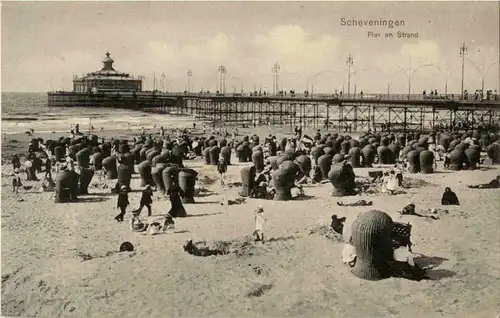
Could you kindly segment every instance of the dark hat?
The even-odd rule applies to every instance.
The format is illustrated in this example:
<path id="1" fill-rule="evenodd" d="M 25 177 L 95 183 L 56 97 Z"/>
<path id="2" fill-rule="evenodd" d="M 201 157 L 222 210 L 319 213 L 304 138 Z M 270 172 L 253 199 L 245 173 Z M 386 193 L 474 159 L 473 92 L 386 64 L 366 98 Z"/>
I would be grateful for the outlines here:
<path id="1" fill-rule="evenodd" d="M 337 216 L 338 215 L 332 215 L 332 220 L 334 220 L 342 222 L 346 220 L 346 217 L 343 217 L 339 219 Z"/>
<path id="2" fill-rule="evenodd" d="M 130 252 L 134 250 L 134 246 L 131 244 L 133 243 L 131 243 L 127 241 L 127 242 L 122 243 L 120 246 L 120 252 L 124 252 L 125 251 Z"/>

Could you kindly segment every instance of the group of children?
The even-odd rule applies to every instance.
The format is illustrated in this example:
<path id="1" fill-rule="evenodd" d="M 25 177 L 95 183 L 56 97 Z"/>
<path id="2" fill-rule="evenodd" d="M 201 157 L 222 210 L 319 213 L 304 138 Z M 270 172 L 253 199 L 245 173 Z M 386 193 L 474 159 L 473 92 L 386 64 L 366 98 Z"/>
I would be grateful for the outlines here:
<path id="1" fill-rule="evenodd" d="M 186 213 L 181 198 L 184 194 L 176 179 L 166 193 L 169 197 L 171 204 L 171 208 L 167 214 L 172 217 L 185 217 Z M 147 185 L 142 192 L 139 207 L 131 212 L 136 217 L 138 217 L 145 206 L 148 211 L 148 217 L 152 216 L 153 190 L 151 185 Z M 121 212 L 114 218 L 118 222 L 122 222 L 126 212 L 127 208 L 130 204 L 128 196 L 128 187 L 122 184 L 117 200 L 116 208 Z"/>
<path id="2" fill-rule="evenodd" d="M 27 181 L 38 181 L 37 172 L 45 172 L 44 179 L 42 186 L 43 190 L 46 190 L 47 184 L 51 186 L 55 184 L 52 178 L 52 169 L 54 158 L 42 145 L 41 149 L 45 154 L 45 159 L 41 160 L 40 152 L 36 153 L 34 147 L 33 143 L 30 143 L 27 157 L 24 163 L 25 170 L 27 178 Z M 18 155 L 14 154 L 11 162 L 13 167 L 12 182 L 12 191 L 18 193 L 23 184 L 21 180 L 21 162 Z"/>

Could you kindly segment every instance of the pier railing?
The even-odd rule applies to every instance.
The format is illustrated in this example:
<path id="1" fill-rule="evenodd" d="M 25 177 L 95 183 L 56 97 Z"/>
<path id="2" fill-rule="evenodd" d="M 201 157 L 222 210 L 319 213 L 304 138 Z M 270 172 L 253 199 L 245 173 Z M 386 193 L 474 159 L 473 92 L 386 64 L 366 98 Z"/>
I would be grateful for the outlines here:
<path id="1" fill-rule="evenodd" d="M 312 94 L 288 94 L 274 94 L 252 93 L 177 93 L 173 92 L 169 93 L 155 92 L 160 96 L 168 96 L 177 97 L 177 96 L 198 98 L 201 97 L 245 97 L 264 98 L 311 99 L 319 100 L 320 99 L 330 100 L 334 99 L 339 100 L 375 100 L 398 101 L 451 101 L 458 102 L 462 101 L 467 102 L 480 102 L 485 101 L 489 102 L 496 101 L 500 102 L 500 96 L 497 94 L 484 95 L 482 98 L 480 95 L 474 95 L 448 94 L 429 95 L 419 94 L 341 94 L 322 94 L 318 93 Z"/>
<path id="2" fill-rule="evenodd" d="M 257 92 L 245 93 L 207 93 L 205 92 L 199 93 L 175 92 L 145 91 L 135 93 L 139 96 L 148 95 L 159 97 L 163 96 L 170 97 L 186 97 L 199 98 L 222 97 L 234 97 L 280 99 L 293 99 L 334 100 L 360 101 L 365 100 L 398 101 L 436 101 L 472 102 L 476 103 L 481 102 L 500 102 L 500 94 L 486 94 L 482 95 L 467 94 L 463 96 L 460 94 L 439 94 L 435 95 L 423 94 L 362 94 L 358 93 L 354 94 L 333 94 L 315 93 L 311 94 L 297 93 L 289 94 L 291 93 L 270 94 Z M 49 94 L 60 95 L 82 95 L 82 92 L 61 91 L 49 92 Z M 93 95 L 108 94 L 100 93 L 88 93 L 88 95 Z M 115 95 L 124 95 L 124 92 L 114 92 Z M 126 92 L 128 96 L 132 96 L 133 92 Z"/>

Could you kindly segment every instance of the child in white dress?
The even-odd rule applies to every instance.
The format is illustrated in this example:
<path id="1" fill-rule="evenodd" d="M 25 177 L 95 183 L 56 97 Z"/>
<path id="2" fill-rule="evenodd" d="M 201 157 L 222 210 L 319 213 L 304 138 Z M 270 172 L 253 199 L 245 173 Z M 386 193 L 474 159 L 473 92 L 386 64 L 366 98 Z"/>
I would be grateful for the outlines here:
<path id="1" fill-rule="evenodd" d="M 256 212 L 255 219 L 255 229 L 254 234 L 256 237 L 256 241 L 260 241 L 264 242 L 264 232 L 266 228 L 266 220 L 264 216 L 264 212 L 263 208 L 259 206 L 255 212 Z"/>
<path id="2" fill-rule="evenodd" d="M 13 191 L 14 192 L 18 193 L 19 188 L 22 186 L 22 182 L 21 181 L 19 168 L 15 168 L 17 169 L 14 169 L 14 173 L 12 181 Z"/>

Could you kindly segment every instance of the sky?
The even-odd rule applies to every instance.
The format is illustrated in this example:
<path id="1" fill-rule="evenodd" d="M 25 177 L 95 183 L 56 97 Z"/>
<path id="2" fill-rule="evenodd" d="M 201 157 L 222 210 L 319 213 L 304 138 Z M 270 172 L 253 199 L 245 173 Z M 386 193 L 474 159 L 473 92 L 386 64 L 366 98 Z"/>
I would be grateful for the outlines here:
<path id="1" fill-rule="evenodd" d="M 117 70 L 144 77 L 144 87 L 151 90 L 155 76 L 158 89 L 182 91 L 188 88 L 187 71 L 192 70 L 191 91 L 217 90 L 219 83 L 218 67 L 223 64 L 226 69 L 226 91 L 273 90 L 272 66 L 277 62 L 280 67 L 278 81 L 280 89 L 317 92 L 350 91 L 405 93 L 420 93 L 424 90 L 437 89 L 439 93 L 459 93 L 461 88 L 461 67 L 460 46 L 464 41 L 467 46 L 464 70 L 464 88 L 470 92 L 480 88 L 483 81 L 485 90 L 500 90 L 500 26 L 499 2 L 1 2 L 1 88 L 3 92 L 42 92 L 50 90 L 72 90 L 72 76 L 100 70 L 106 51 L 110 52 Z M 377 26 L 343 26 L 342 21 L 358 21 L 381 20 L 403 21 L 404 26 L 385 27 Z M 397 38 L 397 32 L 418 33 L 418 38 Z M 350 53 L 353 58 L 350 73 L 346 60 Z M 369 32 L 380 33 L 379 37 L 369 36 Z M 386 38 L 386 33 L 394 34 L 392 38 Z"/>

